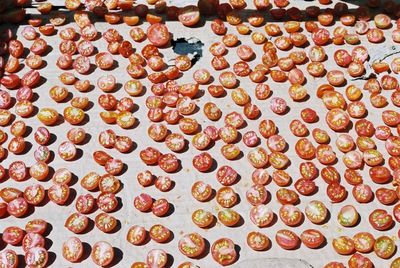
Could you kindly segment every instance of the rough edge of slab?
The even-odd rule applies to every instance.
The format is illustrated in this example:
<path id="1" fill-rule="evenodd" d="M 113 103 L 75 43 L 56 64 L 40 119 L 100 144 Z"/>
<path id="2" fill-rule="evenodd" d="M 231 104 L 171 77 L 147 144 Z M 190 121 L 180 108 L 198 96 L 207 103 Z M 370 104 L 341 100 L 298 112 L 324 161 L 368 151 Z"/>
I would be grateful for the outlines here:
<path id="1" fill-rule="evenodd" d="M 240 268 L 246 268 L 250 267 L 255 268 L 266 268 L 264 267 L 273 268 L 313 268 L 313 266 L 307 262 L 301 259 L 279 258 L 266 258 L 264 259 L 256 259 L 244 261 L 239 262 L 235 267 Z"/>

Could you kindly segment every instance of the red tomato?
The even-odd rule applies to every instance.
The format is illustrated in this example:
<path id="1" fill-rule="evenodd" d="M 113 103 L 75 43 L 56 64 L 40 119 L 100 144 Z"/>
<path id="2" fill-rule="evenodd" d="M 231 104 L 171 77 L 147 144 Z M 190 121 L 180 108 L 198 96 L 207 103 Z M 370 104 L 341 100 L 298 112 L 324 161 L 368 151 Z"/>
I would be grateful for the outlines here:
<path id="1" fill-rule="evenodd" d="M 191 5 L 189 5 L 184 7 L 179 10 L 178 19 L 183 25 L 191 27 L 198 23 L 200 19 L 200 14 L 199 9 L 197 6 Z"/>
<path id="2" fill-rule="evenodd" d="M 347 192 L 344 186 L 336 182 L 335 183 L 329 184 L 327 188 L 327 194 L 331 201 L 335 203 L 341 202 L 347 198 Z"/>
<path id="3" fill-rule="evenodd" d="M 6 249 L 0 252 L 0 265 L 4 267 L 11 268 L 16 268 L 18 265 L 18 256 L 13 250 L 9 249 Z"/>
<path id="4" fill-rule="evenodd" d="M 153 249 L 149 251 L 146 258 L 146 264 L 150 267 L 161 268 L 166 266 L 168 260 L 168 256 L 166 252 L 164 250 L 158 249 Z"/>
<path id="5" fill-rule="evenodd" d="M 78 262 L 82 256 L 83 254 L 84 248 L 82 243 L 79 238 L 75 237 L 70 237 L 68 240 L 63 243 L 62 248 L 62 254 L 64 258 L 70 262 Z"/>
<path id="6" fill-rule="evenodd" d="M 178 160 L 176 156 L 172 154 L 168 153 L 158 157 L 157 161 L 160 168 L 166 172 L 168 173 L 172 173 L 177 171 L 180 165 Z"/>
<path id="7" fill-rule="evenodd" d="M 234 247 L 235 247 L 234 242 L 231 240 L 227 238 L 220 238 L 212 244 L 211 251 L 212 256 L 215 261 L 224 266 L 229 265 L 235 262 L 237 258 L 237 253 Z"/>
<path id="8" fill-rule="evenodd" d="M 142 244 L 145 240 L 147 235 L 145 228 L 137 225 L 133 225 L 128 231 L 127 236 L 127 241 L 132 244 L 134 245 L 138 245 Z"/>
<path id="9" fill-rule="evenodd" d="M 392 257 L 396 250 L 396 246 L 395 243 L 392 238 L 391 238 L 387 236 L 381 236 L 377 238 L 374 245 L 374 251 L 377 256 L 384 259 L 388 259 L 391 257 Z"/>
<path id="10" fill-rule="evenodd" d="M 238 175 L 236 171 L 231 167 L 227 166 L 223 166 L 219 168 L 216 174 L 217 179 L 222 185 L 226 186 L 233 185 L 236 181 Z"/>
<path id="11" fill-rule="evenodd" d="M 268 191 L 266 190 L 264 186 L 260 184 L 255 184 L 257 185 L 253 185 L 250 189 L 246 191 L 246 198 L 249 203 L 254 206 L 265 203 L 269 195 Z"/>
<path id="12" fill-rule="evenodd" d="M 145 212 L 150 210 L 152 206 L 153 202 L 153 200 L 151 196 L 147 194 L 143 193 L 134 198 L 134 204 L 135 208 L 142 212 Z"/>
<path id="13" fill-rule="evenodd" d="M 294 186 L 299 193 L 303 195 L 311 195 L 315 192 L 316 188 L 316 185 L 314 181 L 302 178 L 300 179 L 299 179 L 295 182 Z"/>
<path id="14" fill-rule="evenodd" d="M 385 205 L 390 205 L 397 201 L 398 199 L 397 195 L 395 190 L 386 188 L 378 188 L 375 193 L 376 197 L 377 197 L 378 201 Z"/>
<path id="15" fill-rule="evenodd" d="M 289 230 L 285 229 L 280 229 L 282 230 L 278 230 L 275 237 L 276 241 L 280 247 L 284 248 L 282 249 L 290 250 L 294 249 L 299 246 L 300 240 L 298 236 L 293 232 Z"/>
<path id="16" fill-rule="evenodd" d="M 28 205 L 27 201 L 23 198 L 22 197 L 18 197 L 9 202 L 7 206 L 7 210 L 8 214 L 9 214 L 16 217 L 21 217 L 25 215 L 28 209 Z"/>
<path id="17" fill-rule="evenodd" d="M 279 211 L 279 216 L 282 222 L 288 226 L 296 226 L 300 224 L 303 218 L 303 214 L 302 213 L 298 208 L 291 204 L 286 204 L 282 206 Z"/>
<path id="18" fill-rule="evenodd" d="M 308 229 L 304 231 L 303 231 L 300 236 L 302 243 L 306 245 L 308 247 L 314 249 L 320 247 L 325 241 L 326 240 L 323 234 L 319 231 L 315 229 Z"/>
<path id="19" fill-rule="evenodd" d="M 162 47 L 166 45 L 169 42 L 170 36 L 168 29 L 166 25 L 161 23 L 155 23 L 150 26 L 147 30 L 147 36 L 150 42 L 157 47 Z"/>
<path id="20" fill-rule="evenodd" d="M 21 243 L 24 237 L 24 230 L 21 229 L 21 228 L 14 226 L 10 226 L 12 227 L 8 227 L 3 230 L 2 238 L 5 243 L 15 246 Z"/>
<path id="21" fill-rule="evenodd" d="M 354 198 L 360 203 L 367 203 L 371 201 L 373 197 L 373 193 L 370 187 L 371 186 L 366 185 L 361 183 L 355 186 L 352 191 Z"/>
<path id="22" fill-rule="evenodd" d="M 48 253 L 46 249 L 42 247 L 32 247 L 34 248 L 30 248 L 25 254 L 25 262 L 28 267 L 45 267 L 47 263 L 48 259 Z"/>
<path id="23" fill-rule="evenodd" d="M 384 231 L 389 229 L 391 228 L 393 223 L 393 219 L 391 215 L 385 210 L 381 209 L 376 209 L 370 213 L 369 217 L 369 221 L 373 228 L 380 231 Z"/>
<path id="24" fill-rule="evenodd" d="M 140 153 L 140 157 L 144 163 L 145 163 L 148 165 L 153 165 L 157 163 L 161 155 L 161 154 L 158 150 L 151 147 L 147 147 L 147 148 L 141 151 Z"/>
<path id="25" fill-rule="evenodd" d="M 95 200 L 93 196 L 90 194 L 83 194 L 79 196 L 78 197 L 76 201 L 75 207 L 79 213 L 85 214 L 90 213 L 93 209 L 95 204 Z"/>
<path id="26" fill-rule="evenodd" d="M 93 261 L 96 265 L 104 267 L 111 263 L 114 257 L 114 250 L 112 246 L 107 242 L 103 241 L 100 241 L 95 243 L 92 247 L 91 256 Z"/>
<path id="27" fill-rule="evenodd" d="M 247 237 L 247 243 L 251 249 L 258 251 L 262 251 L 268 248 L 270 244 L 269 238 L 265 235 L 261 233 L 257 232 L 250 232 Z"/>
<path id="28" fill-rule="evenodd" d="M 334 108 L 327 113 L 325 118 L 326 122 L 331 129 L 335 131 L 338 131 L 346 129 L 350 121 L 348 114 L 344 111 L 338 108 Z"/>
<path id="29" fill-rule="evenodd" d="M 299 197 L 295 191 L 285 188 L 281 188 L 276 192 L 276 196 L 278 200 L 281 204 L 294 204 L 298 202 L 299 198 Z"/>
<path id="30" fill-rule="evenodd" d="M 312 39 L 316 45 L 320 45 L 318 46 L 324 45 L 328 42 L 330 38 L 330 34 L 329 31 L 323 28 L 317 28 L 319 29 L 315 29 L 312 33 Z"/>
<path id="31" fill-rule="evenodd" d="M 373 235 L 367 232 L 361 232 L 354 235 L 353 238 L 355 248 L 358 252 L 365 253 L 372 251 L 375 241 Z"/>
<path id="32" fill-rule="evenodd" d="M 170 206 L 167 200 L 163 198 L 157 200 L 155 200 L 152 205 L 152 210 L 153 214 L 159 217 L 161 217 L 167 214 L 169 210 Z"/>
<path id="33" fill-rule="evenodd" d="M 44 247 L 45 245 L 45 240 L 43 236 L 39 234 L 35 233 L 27 233 L 24 237 L 22 243 L 22 247 L 25 253 L 26 252 L 31 248 L 36 247 Z"/>
<path id="34" fill-rule="evenodd" d="M 70 192 L 69 187 L 65 184 L 57 185 L 59 184 L 53 184 L 48 190 L 48 196 L 50 200 L 59 205 L 63 205 L 67 200 L 69 196 Z"/>
<path id="35" fill-rule="evenodd" d="M 200 234 L 196 233 L 185 234 L 178 242 L 178 247 L 181 253 L 188 257 L 193 258 L 197 257 L 203 253 L 205 249 L 205 243 L 203 238 Z"/>
<path id="36" fill-rule="evenodd" d="M 338 254 L 344 255 L 348 255 L 353 253 L 354 251 L 354 244 L 353 240 L 349 237 L 345 236 L 339 236 L 341 237 L 334 238 L 332 242 L 332 245 L 335 250 Z"/>

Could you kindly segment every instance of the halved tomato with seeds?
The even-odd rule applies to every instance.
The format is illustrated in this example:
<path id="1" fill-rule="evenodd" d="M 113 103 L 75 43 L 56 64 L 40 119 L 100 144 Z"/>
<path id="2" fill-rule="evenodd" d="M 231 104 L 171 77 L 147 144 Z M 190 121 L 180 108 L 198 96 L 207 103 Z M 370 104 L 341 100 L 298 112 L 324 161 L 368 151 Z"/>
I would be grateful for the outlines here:
<path id="1" fill-rule="evenodd" d="M 117 219 L 114 217 L 106 213 L 104 213 L 102 212 L 95 217 L 95 224 L 97 228 L 106 233 L 112 232 L 115 228 L 117 224 Z"/>
<path id="2" fill-rule="evenodd" d="M 354 251 L 354 244 L 353 240 L 349 237 L 345 236 L 339 236 L 341 237 L 334 238 L 332 242 L 332 245 L 335 251 L 339 254 L 344 255 L 348 255 L 353 253 Z"/>
<path id="3" fill-rule="evenodd" d="M 22 241 L 22 247 L 25 253 L 26 252 L 31 248 L 36 247 L 44 247 L 45 245 L 45 241 L 44 237 L 40 234 L 34 233 L 27 233 L 24 237 Z"/>
<path id="4" fill-rule="evenodd" d="M 128 242 L 134 245 L 138 245 L 142 244 L 145 240 L 147 235 L 147 233 L 144 227 L 136 225 L 134 225 L 128 230 L 127 237 L 128 238 L 126 238 Z"/>
<path id="5" fill-rule="evenodd" d="M 96 265 L 104 267 L 111 263 L 114 257 L 114 250 L 112 246 L 107 242 L 103 241 L 100 241 L 95 243 L 92 247 L 91 256 L 93 261 Z"/>
<path id="6" fill-rule="evenodd" d="M 24 230 L 16 226 L 12 226 L 4 229 L 2 233 L 2 238 L 5 243 L 15 246 L 19 244 L 20 244 L 23 239 L 24 235 Z"/>
<path id="7" fill-rule="evenodd" d="M 196 233 L 185 234 L 178 242 L 178 247 L 181 253 L 190 258 L 194 258 L 200 255 L 204 252 L 205 248 L 205 243 L 203 238 L 200 234 Z"/>
<path id="8" fill-rule="evenodd" d="M 216 241 L 212 244 L 211 251 L 212 256 L 215 261 L 224 266 L 229 265 L 235 262 L 237 258 L 237 253 L 235 249 L 235 245 L 233 241 L 227 238 L 221 238 Z"/>
<path id="9" fill-rule="evenodd" d="M 212 189 L 210 185 L 205 183 L 202 181 L 197 181 L 192 185 L 191 192 L 193 197 L 197 200 L 201 202 L 207 201 L 211 196 L 212 192 Z"/>
<path id="10" fill-rule="evenodd" d="M 347 198 L 347 192 L 344 186 L 336 182 L 335 183 L 329 184 L 327 188 L 327 194 L 331 201 L 335 203 L 341 202 Z"/>
<path id="11" fill-rule="evenodd" d="M 326 240 L 323 234 L 319 231 L 315 229 L 308 229 L 304 231 L 303 231 L 300 236 L 302 243 L 306 245 L 308 247 L 314 249 L 320 247 L 325 241 Z"/>
<path id="12" fill-rule="evenodd" d="M 258 251 L 262 251 L 268 248 L 270 244 L 269 238 L 266 235 L 259 232 L 250 232 L 247 236 L 247 243 L 251 249 Z"/>
<path id="13" fill-rule="evenodd" d="M 63 243 L 62 248 L 62 254 L 65 259 L 71 262 L 77 262 L 82 257 L 84 249 L 83 245 L 79 238 L 75 237 L 70 237 L 68 240 Z"/>
<path id="14" fill-rule="evenodd" d="M 386 210 L 380 209 L 376 209 L 370 213 L 369 217 L 369 221 L 373 228 L 380 231 L 384 231 L 389 229 L 391 228 L 394 221 L 393 220 L 392 216 Z"/>
<path id="15" fill-rule="evenodd" d="M 287 250 L 291 250 L 296 248 L 299 245 L 300 241 L 299 237 L 293 232 L 289 230 L 285 229 L 280 229 L 282 230 L 278 230 L 275 236 L 276 241 L 280 247 Z"/>
<path id="16" fill-rule="evenodd" d="M 87 227 L 89 222 L 89 218 L 87 216 L 74 212 L 76 213 L 71 214 L 66 220 L 65 224 L 64 225 L 67 229 L 74 233 L 78 234 L 83 232 Z"/>
<path id="17" fill-rule="evenodd" d="M 47 227 L 47 222 L 41 219 L 34 219 L 29 221 L 28 221 L 25 226 L 25 231 L 28 233 L 35 233 L 42 234 L 46 231 Z"/>

